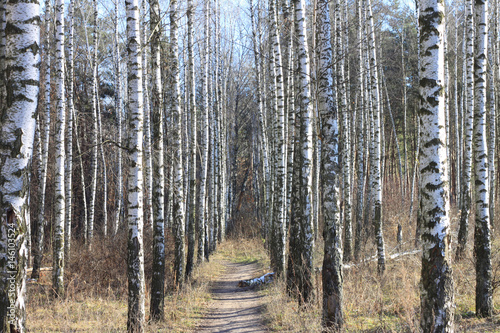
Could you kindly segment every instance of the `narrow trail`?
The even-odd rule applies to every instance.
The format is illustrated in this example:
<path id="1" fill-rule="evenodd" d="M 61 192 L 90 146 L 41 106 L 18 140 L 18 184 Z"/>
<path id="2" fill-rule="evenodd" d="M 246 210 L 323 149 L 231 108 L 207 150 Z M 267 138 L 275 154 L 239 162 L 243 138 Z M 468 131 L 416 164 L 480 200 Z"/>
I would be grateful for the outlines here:
<path id="1" fill-rule="evenodd" d="M 239 281 L 255 277 L 260 273 L 257 264 L 253 263 L 233 263 L 224 261 L 225 273 L 213 284 L 212 291 L 213 299 L 209 311 L 198 328 L 196 332 L 232 332 L 230 333 L 264 332 L 268 331 L 263 323 L 263 318 L 261 312 L 262 305 L 261 298 L 256 291 L 249 288 L 242 288 L 237 286 Z"/>

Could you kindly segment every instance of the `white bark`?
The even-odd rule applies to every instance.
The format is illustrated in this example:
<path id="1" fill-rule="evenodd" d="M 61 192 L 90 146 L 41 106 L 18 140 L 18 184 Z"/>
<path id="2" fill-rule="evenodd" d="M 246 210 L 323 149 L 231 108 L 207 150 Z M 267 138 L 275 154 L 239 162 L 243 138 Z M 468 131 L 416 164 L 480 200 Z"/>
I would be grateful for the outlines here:
<path id="1" fill-rule="evenodd" d="M 97 190 L 97 180 L 98 158 L 98 128 L 97 105 L 98 101 L 97 92 L 97 56 L 98 42 L 97 17 L 98 13 L 97 6 L 97 0 L 93 0 L 94 20 L 93 45 L 92 66 L 92 119 L 93 123 L 92 134 L 92 144 L 91 167 L 91 174 L 92 174 L 90 199 L 89 216 L 87 231 L 87 237 L 86 239 L 88 247 L 91 248 L 94 234 L 95 212 L 95 206 Z"/>
<path id="2" fill-rule="evenodd" d="M 146 17 L 147 13 L 146 6 L 147 0 L 142 0 L 142 16 L 143 20 L 142 29 L 143 29 L 142 46 L 143 80 L 144 112 L 144 149 L 145 169 L 144 171 L 146 190 L 145 222 L 149 227 L 151 229 L 153 225 L 152 221 L 154 216 L 152 199 L 153 193 L 152 155 L 151 122 L 151 116 L 149 92 L 148 61 L 147 51 L 148 49 L 148 31 L 146 23 Z"/>
<path id="3" fill-rule="evenodd" d="M 472 162 L 473 119 L 474 111 L 474 82 L 473 78 L 474 72 L 474 23 L 473 16 L 474 10 L 472 0 L 466 0 L 467 11 L 466 9 L 467 17 L 466 16 L 467 37 L 466 71 L 467 79 L 467 112 L 463 114 L 465 121 L 464 161 L 462 197 L 462 202 L 460 212 L 460 224 L 457 247 L 457 259 L 461 258 L 466 247 L 468 237 L 469 221 L 468 223 L 471 205 L 471 184 Z"/>
<path id="4" fill-rule="evenodd" d="M 151 316 L 153 320 L 159 320 L 163 319 L 164 294 L 165 270 L 165 227 L 164 218 L 165 214 L 164 185 L 165 181 L 164 168 L 164 147 L 163 124 L 164 119 L 163 106 L 163 93 L 161 75 L 161 52 L 160 48 L 161 32 L 161 20 L 159 2 L 156 0 L 150 1 L 150 26 L 152 35 L 151 46 L 152 83 L 153 83 L 151 94 L 152 100 L 152 112 L 153 136 L 155 139 L 153 143 L 153 172 L 155 180 L 153 187 L 152 199 L 153 209 L 153 258 L 151 288 Z"/>
<path id="5" fill-rule="evenodd" d="M 0 184 L 1 202 L 0 255 L 1 259 L 0 274 L 0 314 L 1 320 L 0 332 L 25 332 L 25 323 L 26 313 L 25 306 L 27 250 L 26 230 L 29 225 L 29 214 L 27 202 L 28 184 L 35 129 L 35 115 L 39 90 L 40 40 L 40 30 L 39 25 L 40 7 L 38 1 L 17 1 L 15 2 L 4 2 L 6 25 L 11 29 L 5 29 L 5 73 L 3 77 L 5 87 L 10 87 L 0 107 L 2 113 L 0 137 Z"/>
<path id="6" fill-rule="evenodd" d="M 40 177 L 40 187 L 39 208 L 35 236 L 33 269 L 31 277 L 35 279 L 39 278 L 39 270 L 43 256 L 45 220 L 45 196 L 47 180 L 48 155 L 50 132 L 50 94 L 51 90 L 50 81 L 50 24 L 51 20 L 50 11 L 50 1 L 46 0 L 45 5 L 45 28 L 46 32 L 45 37 L 45 41 L 43 48 L 45 57 L 44 58 L 46 66 L 45 80 L 44 84 L 45 92 L 45 102 L 44 106 L 45 112 L 45 118 L 43 124 L 43 134 L 41 134 L 42 144 L 41 170 Z"/>
<path id="7" fill-rule="evenodd" d="M 143 237 L 144 216 L 143 207 L 143 174 L 142 170 L 143 152 L 143 101 L 141 45 L 138 0 L 130 0 L 126 2 L 127 18 L 127 35 L 128 67 L 129 127 L 128 148 L 129 158 L 128 201 L 128 268 L 127 272 L 128 282 L 128 315 L 127 328 L 129 332 L 143 332 L 145 323 L 145 301 L 144 260 Z"/>
<path id="8" fill-rule="evenodd" d="M 193 18 L 195 9 L 193 4 L 193 0 L 187 0 L 187 7 L 188 31 L 188 42 L 187 46 L 188 52 L 187 67 L 187 77 L 186 88 L 189 96 L 189 106 L 190 124 L 191 132 L 189 148 L 190 162 L 189 171 L 189 198 L 188 231 L 188 245 L 186 269 L 186 277 L 190 276 L 194 265 L 194 261 L 196 218 L 196 198 L 197 186 L 196 182 L 197 164 L 197 114 L 195 96 L 196 83 L 195 81 L 194 58 L 194 25 Z"/>
<path id="9" fill-rule="evenodd" d="M 311 101 L 310 65 L 309 63 L 308 44 L 306 36 L 306 31 L 305 0 L 295 0 L 295 30 L 297 41 L 298 73 L 298 107 L 301 114 L 300 121 L 300 126 L 301 150 L 295 153 L 301 154 L 301 192 L 300 196 L 301 216 L 300 228 L 301 236 L 301 252 L 303 257 L 303 261 L 300 274 L 302 275 L 302 288 L 301 293 L 306 303 L 312 299 L 312 285 L 313 257 L 314 237 L 311 224 L 312 204 L 312 160 L 313 156 L 312 133 L 312 127 L 313 105 Z"/>
<path id="10" fill-rule="evenodd" d="M 285 253 L 286 247 L 284 215 L 284 194 L 286 190 L 286 170 L 285 162 L 286 144 L 284 139 L 285 133 L 284 100 L 284 95 L 283 76 L 280 37 L 280 31 L 278 27 L 278 16 L 274 0 L 269 0 L 270 28 L 271 40 L 273 51 L 274 61 L 274 65 L 272 69 L 274 74 L 275 106 L 274 114 L 275 122 L 275 161 L 275 177 L 273 193 L 274 193 L 273 204 L 273 219 L 275 243 L 274 264 L 278 276 L 284 272 L 285 266 Z"/>
<path id="11" fill-rule="evenodd" d="M 201 154 L 200 159 L 201 165 L 200 167 L 201 171 L 200 186 L 197 207 L 197 214 L 198 250 L 197 259 L 199 263 L 204 261 L 205 255 L 205 228 L 207 224 L 206 200 L 207 192 L 208 155 L 209 149 L 209 114 L 210 110 L 209 79 L 209 61 L 210 27 L 210 1 L 206 1 L 204 11 L 205 18 L 204 33 L 204 51 L 202 63 L 203 73 L 202 91 L 203 103 L 203 108 L 201 116 L 201 125 L 200 148 Z"/>
<path id="12" fill-rule="evenodd" d="M 108 224 L 107 203 L 108 199 L 107 180 L 107 169 L 103 141 L 101 111 L 100 107 L 99 98 L 98 100 L 97 106 L 98 126 L 98 135 L 99 149 L 101 157 L 102 163 L 102 172 L 103 200 L 102 198 L 103 204 L 103 215 L 102 219 L 103 227 L 103 235 L 105 238 L 108 234 Z M 96 95 L 99 96 L 98 92 Z"/>
<path id="13" fill-rule="evenodd" d="M 426 0 L 421 2 L 419 21 L 421 25 L 421 35 L 420 42 L 421 48 L 420 75 L 420 111 L 421 137 L 422 143 L 419 156 L 420 168 L 420 214 L 422 221 L 422 245 L 421 314 L 421 329 L 425 332 L 453 332 L 453 307 L 453 285 L 451 265 L 450 212 L 449 198 L 448 167 L 446 147 L 445 109 L 444 40 L 445 25 L 444 4 L 438 0 Z"/>
<path id="14" fill-rule="evenodd" d="M 368 22 L 369 31 L 368 35 L 370 54 L 371 84 L 371 89 L 373 105 L 374 138 L 373 143 L 374 147 L 373 170 L 372 182 L 374 213 L 374 218 L 375 234 L 378 256 L 378 271 L 382 273 L 385 269 L 385 248 L 382 225 L 383 221 L 382 214 L 382 176 L 381 171 L 382 145 L 381 126 L 382 128 L 381 117 L 381 104 L 379 90 L 379 85 L 377 55 L 375 39 L 375 29 L 372 11 L 371 0 L 367 0 Z"/>
<path id="15" fill-rule="evenodd" d="M 55 150 L 56 156 L 55 165 L 55 198 L 53 242 L 53 276 L 52 287 L 56 297 L 64 295 L 64 240 L 65 206 L 65 188 L 64 184 L 65 166 L 65 107 L 65 55 L 64 44 L 65 34 L 64 27 L 65 23 L 64 18 L 64 0 L 57 0 L 55 4 L 56 14 L 55 26 L 56 28 L 55 38 L 56 50 L 55 78 L 56 84 L 56 119 L 55 123 L 56 127 L 55 140 Z"/>
<path id="16" fill-rule="evenodd" d="M 114 32 L 114 57 L 115 65 L 114 69 L 115 81 L 115 110 L 117 118 L 118 135 L 117 140 L 119 146 L 117 154 L 118 164 L 118 170 L 117 174 L 118 182 L 118 188 L 116 209 L 114 227 L 114 234 L 116 235 L 121 224 L 123 195 L 122 157 L 122 120 L 123 104 L 121 90 L 121 77 L 120 54 L 118 24 L 118 0 L 115 0 L 115 10 L 114 17 L 115 23 Z"/>
<path id="17" fill-rule="evenodd" d="M 322 123 L 322 131 L 321 135 L 324 141 L 322 145 L 322 161 L 321 165 L 324 194 L 322 202 L 325 220 L 324 231 L 324 248 L 325 254 L 322 273 L 323 283 L 323 326 L 332 327 L 339 331 L 343 324 L 343 313 L 342 240 L 342 224 L 340 218 L 340 177 L 338 133 L 338 114 L 335 106 L 333 92 L 332 54 L 328 0 L 319 0 L 318 5 L 318 40 L 319 52 L 318 75 L 318 106 Z"/>
<path id="18" fill-rule="evenodd" d="M 488 156 L 486 129 L 487 115 L 486 108 L 487 96 L 487 66 L 488 44 L 488 0 L 475 0 L 475 16 L 477 24 L 474 60 L 474 79 L 475 83 L 473 151 L 475 170 L 475 195 L 474 199 L 475 205 L 475 222 L 474 247 L 476 258 L 476 314 L 480 317 L 491 317 L 493 313 L 492 263 L 491 258 L 491 221 L 489 207 L 490 196 Z"/>
<path id="19" fill-rule="evenodd" d="M 64 250 L 65 266 L 68 267 L 70 256 L 71 245 L 72 213 L 72 182 L 73 160 L 73 135 L 74 93 L 74 0 L 70 1 L 68 17 L 69 16 L 68 61 L 68 74 L 69 78 L 68 93 L 68 111 L 66 151 L 65 182 L 66 204 L 66 208 L 64 244 Z"/>
<path id="20" fill-rule="evenodd" d="M 182 115 L 180 103 L 180 81 L 179 66 L 178 35 L 178 17 L 177 0 L 172 0 L 170 7 L 170 41 L 172 49 L 171 54 L 171 61 L 173 81 L 172 98 L 171 108 L 172 112 L 173 129 L 172 134 L 173 164 L 173 205 L 172 209 L 175 244 L 175 248 L 174 279 L 177 284 L 181 284 L 185 274 L 185 242 L 184 238 L 185 232 L 185 216 L 183 178 L 181 126 L 182 128 Z"/>

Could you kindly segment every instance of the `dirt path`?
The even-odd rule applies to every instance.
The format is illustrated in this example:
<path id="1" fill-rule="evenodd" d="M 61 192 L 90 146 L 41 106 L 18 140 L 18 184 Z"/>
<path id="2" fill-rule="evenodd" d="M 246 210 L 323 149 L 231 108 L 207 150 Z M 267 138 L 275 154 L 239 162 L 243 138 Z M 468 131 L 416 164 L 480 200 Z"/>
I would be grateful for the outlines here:
<path id="1" fill-rule="evenodd" d="M 258 266 L 254 263 L 247 264 L 224 262 L 225 272 L 221 277 L 214 285 L 212 290 L 213 300 L 208 313 L 196 332 L 229 332 L 233 333 L 254 332 L 268 332 L 263 323 L 261 312 L 261 297 L 253 289 L 237 287 L 239 281 L 259 276 Z"/>

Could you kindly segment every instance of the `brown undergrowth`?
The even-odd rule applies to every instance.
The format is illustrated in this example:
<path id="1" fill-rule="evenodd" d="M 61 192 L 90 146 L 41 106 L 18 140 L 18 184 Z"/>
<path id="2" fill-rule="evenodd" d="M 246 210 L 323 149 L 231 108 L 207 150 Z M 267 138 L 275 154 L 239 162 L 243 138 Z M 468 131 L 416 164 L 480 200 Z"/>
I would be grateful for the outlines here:
<path id="1" fill-rule="evenodd" d="M 369 238 L 363 245 L 360 257 L 367 259 L 357 263 L 351 263 L 344 270 L 344 294 L 345 332 L 419 332 L 420 294 L 419 286 L 421 271 L 421 253 L 408 254 L 387 260 L 387 268 L 382 277 L 378 275 L 376 261 L 371 260 L 376 254 L 375 242 Z M 500 332 L 500 230 L 499 218 L 494 223 L 497 227 L 493 238 L 492 254 L 495 314 L 493 318 L 479 319 L 474 316 L 475 306 L 475 272 L 473 254 L 473 217 L 471 217 L 468 245 L 465 258 L 459 262 L 453 261 L 453 271 L 455 287 L 456 332 Z M 320 270 L 322 263 L 323 244 L 320 236 L 316 242 L 315 263 L 315 282 L 316 300 L 307 306 L 299 307 L 297 301 L 287 295 L 285 283 L 281 280 L 263 289 L 266 306 L 265 315 L 268 326 L 274 332 L 321 332 L 322 287 Z M 400 194 L 388 189 L 386 193 L 384 216 L 384 231 L 387 256 L 419 249 L 414 246 L 416 213 L 417 205 L 412 217 L 408 218 L 409 200 L 402 202 Z M 455 208 L 452 212 L 452 237 L 456 242 L 458 231 L 458 213 Z M 398 222 L 403 226 L 403 243 L 398 246 L 396 237 Z"/>
<path id="2" fill-rule="evenodd" d="M 27 330 L 33 332 L 125 332 L 127 319 L 126 239 L 122 234 L 107 240 L 96 239 L 91 250 L 82 244 L 74 243 L 70 266 L 65 272 L 66 294 L 64 298 L 54 300 L 51 295 L 51 271 L 43 271 L 39 281 L 29 281 L 28 286 L 27 319 Z M 165 319 L 157 323 L 148 322 L 146 332 L 185 332 L 193 330 L 197 323 L 203 317 L 211 298 L 209 285 L 223 272 L 222 265 L 216 260 L 204 263 L 195 268 L 191 279 L 180 289 L 176 289 L 172 283 L 173 248 L 168 245 L 166 249 L 167 267 L 166 278 Z M 150 249 L 152 245 L 150 232 L 145 233 L 145 258 L 146 292 L 145 299 L 146 319 L 149 318 L 150 289 L 152 258 Z M 166 244 L 172 244 L 173 240 L 169 238 Z"/>

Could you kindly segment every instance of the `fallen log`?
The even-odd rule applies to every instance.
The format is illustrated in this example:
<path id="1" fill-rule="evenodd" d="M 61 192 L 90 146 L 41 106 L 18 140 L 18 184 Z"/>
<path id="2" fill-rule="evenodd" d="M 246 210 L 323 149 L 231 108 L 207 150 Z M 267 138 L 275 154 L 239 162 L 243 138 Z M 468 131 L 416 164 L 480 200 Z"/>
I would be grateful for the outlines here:
<path id="1" fill-rule="evenodd" d="M 252 279 L 239 281 L 238 286 L 239 287 L 254 287 L 262 285 L 267 284 L 273 281 L 275 272 L 270 272 L 260 277 Z"/>

